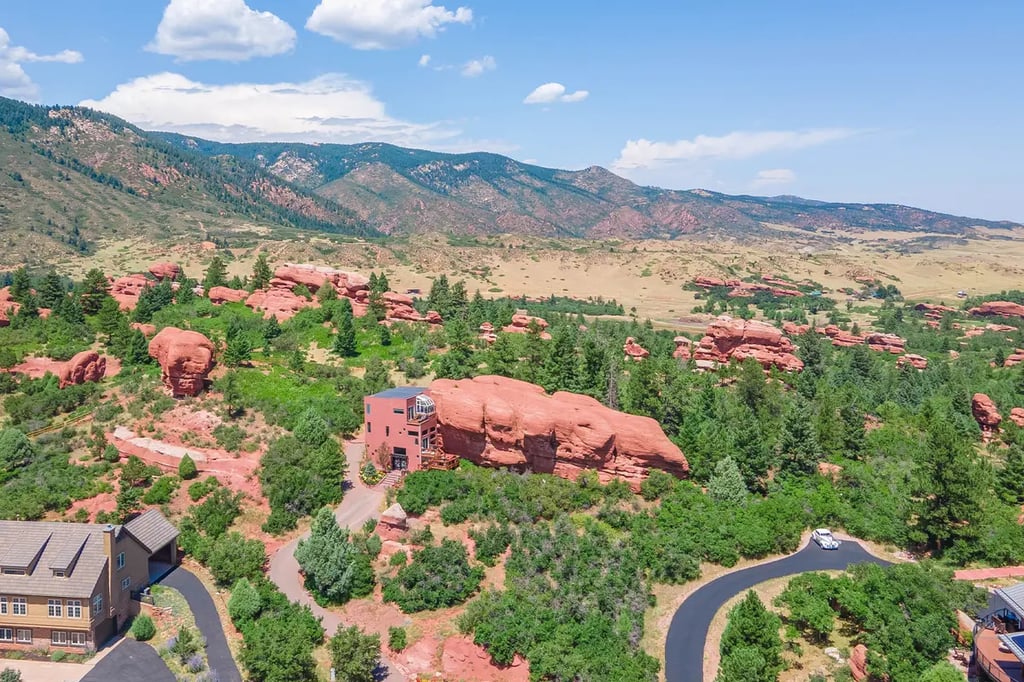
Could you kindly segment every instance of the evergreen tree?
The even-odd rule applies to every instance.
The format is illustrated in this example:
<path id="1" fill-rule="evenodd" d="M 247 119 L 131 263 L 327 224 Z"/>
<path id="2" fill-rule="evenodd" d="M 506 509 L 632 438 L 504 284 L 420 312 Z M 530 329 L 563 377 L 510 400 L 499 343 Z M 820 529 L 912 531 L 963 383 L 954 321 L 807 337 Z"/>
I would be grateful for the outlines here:
<path id="1" fill-rule="evenodd" d="M 356 625 L 346 628 L 339 626 L 335 635 L 328 644 L 332 667 L 336 672 L 339 682 L 374 682 L 375 672 L 380 664 L 380 635 L 365 635 Z"/>
<path id="2" fill-rule="evenodd" d="M 657 369 L 657 364 L 656 360 L 650 358 L 637 362 L 629 362 L 628 379 L 622 394 L 622 406 L 629 413 L 647 416 L 660 421 L 662 417 L 663 402 L 661 396 L 663 381 Z"/>
<path id="3" fill-rule="evenodd" d="M 451 311 L 451 295 L 449 282 L 447 276 L 442 274 L 433 281 L 431 287 L 427 300 L 427 304 L 428 308 L 439 312 L 445 320 L 449 319 Z"/>
<path id="4" fill-rule="evenodd" d="M 714 472 L 708 483 L 708 495 L 717 502 L 734 505 L 742 505 L 748 497 L 748 491 L 739 468 L 733 458 L 727 456 L 717 462 Z"/>
<path id="5" fill-rule="evenodd" d="M 108 296 L 102 301 L 101 306 L 96 312 L 98 313 L 98 325 L 101 332 L 106 335 L 108 345 L 113 337 L 122 327 L 127 328 L 127 320 L 124 314 L 120 310 L 120 306 L 116 300 Z M 87 300 L 92 301 L 92 299 L 85 299 L 83 294 L 83 301 Z"/>
<path id="6" fill-rule="evenodd" d="M 265 254 L 261 252 L 257 257 L 253 267 L 252 276 L 250 280 L 251 289 L 255 290 L 268 288 L 272 273 Z"/>
<path id="7" fill-rule="evenodd" d="M 40 304 L 43 308 L 57 309 L 66 297 L 66 290 L 60 277 L 56 272 L 50 271 L 44 278 L 39 287 L 38 295 Z"/>
<path id="8" fill-rule="evenodd" d="M 252 347 L 247 334 L 241 333 L 236 333 L 228 340 L 223 357 L 224 363 L 229 367 L 237 367 L 247 363 L 251 360 Z"/>
<path id="9" fill-rule="evenodd" d="M 390 284 L 385 273 L 382 272 L 378 278 L 378 286 L 379 290 L 383 293 L 388 293 L 391 289 Z"/>
<path id="10" fill-rule="evenodd" d="M 333 352 L 338 355 L 344 357 L 355 357 L 358 353 L 356 342 L 356 333 L 352 314 L 350 310 L 346 311 L 342 308 L 342 312 L 338 321 L 338 332 L 335 338 L 333 346 Z"/>
<path id="11" fill-rule="evenodd" d="M 464 320 L 455 319 L 446 323 L 445 332 L 448 348 L 447 352 L 434 361 L 434 368 L 437 378 L 462 379 L 472 376 L 475 372 L 477 362 L 472 346 L 473 336 Z"/>
<path id="12" fill-rule="evenodd" d="M 1024 504 L 1024 444 L 1014 443 L 1007 450 L 1005 465 L 998 473 L 996 482 L 999 495 L 1006 503 L 1017 506 Z"/>
<path id="13" fill-rule="evenodd" d="M 280 324 L 275 316 L 271 315 L 263 324 L 262 329 L 262 335 L 266 341 L 270 341 L 280 336 L 282 332 Z"/>
<path id="14" fill-rule="evenodd" d="M 541 379 L 541 383 L 547 391 L 576 391 L 579 387 L 577 382 L 580 372 L 576 351 L 577 333 L 575 328 L 568 324 L 562 324 L 554 330 L 551 341 L 547 344 Z"/>
<path id="15" fill-rule="evenodd" d="M 379 341 L 381 345 L 386 347 L 392 345 L 392 337 L 390 329 L 387 325 L 381 323 L 378 327 L 378 331 Z"/>
<path id="16" fill-rule="evenodd" d="M 813 414 L 809 405 L 802 401 L 795 401 L 785 415 L 780 445 L 781 467 L 783 472 L 793 475 L 801 475 L 813 473 L 821 456 L 819 445 L 813 427 Z"/>
<path id="17" fill-rule="evenodd" d="M 751 682 L 775 682 L 783 667 L 782 652 L 782 642 L 779 633 L 781 622 L 777 616 L 768 611 L 755 592 L 750 589 L 744 599 L 729 612 L 729 619 L 720 644 L 722 668 L 727 668 L 727 661 L 734 657 L 740 657 L 755 668 L 748 670 L 748 675 L 745 679 Z M 764 666 L 757 665 L 756 656 L 750 655 L 750 649 L 764 660 Z"/>
<path id="18" fill-rule="evenodd" d="M 194 279 L 184 276 L 178 280 L 179 285 L 178 289 L 174 292 L 174 302 L 181 305 L 188 305 L 194 302 L 196 295 L 194 289 L 198 284 Z"/>
<path id="19" fill-rule="evenodd" d="M 63 298 L 55 312 L 60 317 L 70 324 L 75 325 L 85 325 L 85 317 L 84 312 L 77 296 L 71 295 Z"/>
<path id="20" fill-rule="evenodd" d="M 31 279 L 25 267 L 22 266 L 14 271 L 9 291 L 12 300 L 21 304 L 24 304 L 32 292 Z"/>
<path id="21" fill-rule="evenodd" d="M 295 551 L 295 557 L 304 574 L 307 588 L 326 603 L 341 604 L 354 597 L 364 596 L 372 591 L 374 578 L 368 555 L 360 552 L 350 540 L 348 530 L 339 526 L 332 510 L 326 506 L 318 512 L 313 521 L 309 537 L 300 541 Z"/>
<path id="22" fill-rule="evenodd" d="M 227 270 L 224 262 L 219 255 L 215 255 L 212 259 L 206 271 L 203 284 L 205 292 L 208 294 L 211 288 L 218 286 L 225 286 L 227 282 Z"/>
<path id="23" fill-rule="evenodd" d="M 334 286 L 330 281 L 325 281 L 319 288 L 316 293 L 316 297 L 320 304 L 322 305 L 338 299 L 337 291 Z"/>
<path id="24" fill-rule="evenodd" d="M 97 268 L 88 270 L 81 287 L 81 305 L 87 315 L 93 315 L 99 312 L 105 301 L 109 299 L 110 284 L 105 274 Z"/>
<path id="25" fill-rule="evenodd" d="M 371 395 L 395 386 L 390 378 L 390 373 L 385 363 L 379 357 L 373 357 L 368 360 L 366 364 L 365 374 L 363 379 L 366 393 Z"/>
<path id="26" fill-rule="evenodd" d="M 240 629 L 243 624 L 251 622 L 259 613 L 262 607 L 260 594 L 248 579 L 243 577 L 236 581 L 231 590 L 231 594 L 227 606 L 229 615 L 233 623 Z"/>
<path id="27" fill-rule="evenodd" d="M 183 480 L 190 480 L 194 478 L 198 475 L 198 470 L 196 464 L 187 453 L 179 460 L 178 473 L 179 477 Z"/>
<path id="28" fill-rule="evenodd" d="M 515 337 L 511 334 L 501 333 L 487 351 L 486 358 L 489 373 L 507 377 L 513 377 L 519 362 L 519 358 L 516 346 Z"/>

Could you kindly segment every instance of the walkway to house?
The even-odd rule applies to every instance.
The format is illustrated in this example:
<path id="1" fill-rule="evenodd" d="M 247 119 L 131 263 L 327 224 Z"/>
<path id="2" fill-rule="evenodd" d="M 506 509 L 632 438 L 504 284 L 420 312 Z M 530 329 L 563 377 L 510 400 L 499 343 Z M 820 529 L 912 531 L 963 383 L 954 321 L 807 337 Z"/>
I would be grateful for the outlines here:
<path id="1" fill-rule="evenodd" d="M 206 649 L 209 669 L 217 674 L 216 678 L 221 682 L 241 682 L 241 677 L 228 645 L 218 613 L 212 597 L 199 579 L 185 568 L 178 566 L 160 581 L 161 585 L 175 589 L 185 597 L 194 616 L 197 627 L 207 643 Z"/>
<path id="2" fill-rule="evenodd" d="M 359 479 L 358 472 L 365 447 L 362 442 L 345 442 L 345 451 L 351 483 L 347 485 L 343 500 L 334 512 L 340 526 L 355 530 L 360 529 L 366 521 L 379 515 L 381 505 L 385 497 L 385 491 L 380 488 L 368 488 Z M 297 538 L 277 551 L 270 559 L 269 578 L 290 600 L 310 607 L 314 615 L 320 617 L 327 637 L 333 636 L 342 621 L 339 615 L 318 605 L 304 587 L 299 565 L 293 556 L 300 538 Z M 389 663 L 382 656 L 381 661 L 383 666 L 389 669 L 389 673 L 385 679 L 391 682 L 399 682 L 404 678 L 395 672 L 391 672 Z"/>

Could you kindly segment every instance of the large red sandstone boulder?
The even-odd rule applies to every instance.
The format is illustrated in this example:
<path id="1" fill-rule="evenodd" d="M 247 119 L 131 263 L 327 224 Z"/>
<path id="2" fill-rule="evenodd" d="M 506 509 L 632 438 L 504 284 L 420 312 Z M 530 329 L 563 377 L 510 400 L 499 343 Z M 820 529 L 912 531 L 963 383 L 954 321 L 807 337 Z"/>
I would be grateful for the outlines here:
<path id="1" fill-rule="evenodd" d="M 1024 318 L 1024 305 L 1010 302 L 1000 301 L 983 302 L 980 306 L 970 309 L 971 314 L 977 316 L 988 316 L 1011 317 Z"/>
<path id="2" fill-rule="evenodd" d="M 326 282 L 331 282 L 340 295 L 355 299 L 357 292 L 368 290 L 369 280 L 361 275 L 325 266 L 320 266 L 309 264 L 286 264 L 275 270 L 274 277 L 282 282 L 290 284 L 290 288 L 303 283 L 313 294 Z"/>
<path id="3" fill-rule="evenodd" d="M 211 302 L 217 305 L 230 302 L 233 303 L 245 301 L 249 296 L 249 292 L 239 289 L 234 289 L 221 286 L 211 287 L 208 296 Z"/>
<path id="4" fill-rule="evenodd" d="M 919 370 L 923 370 L 927 368 L 928 363 L 927 358 L 916 354 L 904 354 L 897 361 L 897 366 L 900 367 L 909 366 Z"/>
<path id="5" fill-rule="evenodd" d="M 901 354 L 905 352 L 906 340 L 894 334 L 878 333 L 870 333 L 865 337 L 865 341 L 872 350 L 887 352 L 894 354 Z"/>
<path id="6" fill-rule="evenodd" d="M 118 302 L 120 309 L 124 311 L 133 310 L 136 306 L 143 290 L 153 285 L 153 281 L 141 274 L 133 274 L 127 276 L 114 279 L 111 284 L 110 295 Z"/>
<path id="7" fill-rule="evenodd" d="M 425 321 L 430 324 L 438 325 L 443 324 L 443 319 L 441 315 L 436 311 L 432 310 L 428 310 L 425 316 Z"/>
<path id="8" fill-rule="evenodd" d="M 153 264 L 148 271 L 157 279 L 161 281 L 167 279 L 172 280 L 177 280 L 181 274 L 181 268 L 178 264 L 167 262 Z"/>
<path id="9" fill-rule="evenodd" d="M 479 338 L 485 341 L 489 344 L 493 344 L 497 340 L 497 336 L 495 332 L 494 327 L 490 322 L 485 322 L 480 325 L 478 337 Z"/>
<path id="10" fill-rule="evenodd" d="M 931 320 L 939 320 L 947 313 L 955 313 L 960 312 L 955 308 L 943 305 L 924 303 L 918 303 L 914 309 L 925 313 L 924 317 Z"/>
<path id="11" fill-rule="evenodd" d="M 513 315 L 510 325 L 503 327 L 502 331 L 508 333 L 528 333 L 532 323 L 541 329 L 540 337 L 546 340 L 551 340 L 550 334 L 545 331 L 549 326 L 547 321 L 542 318 L 528 315 L 520 312 Z"/>
<path id="12" fill-rule="evenodd" d="M 59 375 L 59 387 L 63 388 L 70 385 L 76 385 L 88 382 L 99 382 L 106 374 L 106 358 L 91 350 L 86 350 L 76 354 L 62 366 Z"/>
<path id="13" fill-rule="evenodd" d="M 843 471 L 843 466 L 827 462 L 818 462 L 817 467 L 819 475 L 830 479 L 834 482 L 838 481 Z"/>
<path id="14" fill-rule="evenodd" d="M 635 361 L 641 361 L 650 355 L 649 351 L 638 344 L 633 337 L 628 337 L 623 347 L 626 360 L 631 359 Z"/>
<path id="15" fill-rule="evenodd" d="M 863 644 L 857 644 L 851 651 L 849 662 L 850 671 L 854 679 L 858 682 L 867 677 L 867 647 Z"/>
<path id="16" fill-rule="evenodd" d="M 158 361 L 161 367 L 163 384 L 169 388 L 175 397 L 197 395 L 203 390 L 207 376 L 214 366 L 214 344 L 201 333 L 183 330 L 173 327 L 164 327 L 149 343 L 149 355 Z"/>
<path id="17" fill-rule="evenodd" d="M 778 328 L 763 322 L 754 320 L 738 320 L 722 315 L 709 325 L 705 334 L 692 354 L 697 361 L 725 363 L 732 359 L 741 360 L 752 358 L 766 368 L 774 366 L 785 371 L 801 371 L 804 363 L 792 353 L 797 350 L 788 337 L 784 336 Z"/>
<path id="18" fill-rule="evenodd" d="M 798 336 L 809 332 L 811 327 L 809 324 L 800 324 L 790 321 L 784 321 L 782 327 L 782 329 L 785 334 L 792 336 Z"/>
<path id="19" fill-rule="evenodd" d="M 263 316 L 266 320 L 273 316 L 280 322 L 290 319 L 301 309 L 317 305 L 316 300 L 310 300 L 293 293 L 290 288 L 273 287 L 267 290 L 256 290 L 245 299 L 245 305 L 254 310 L 263 312 Z"/>
<path id="20" fill-rule="evenodd" d="M 684 336 L 678 336 L 674 338 L 675 348 L 673 352 L 673 358 L 684 361 L 690 360 L 692 353 L 692 348 L 693 344 L 692 340 Z"/>
<path id="21" fill-rule="evenodd" d="M 129 328 L 140 331 L 147 339 L 155 335 L 157 330 L 155 325 L 147 323 L 132 322 Z"/>
<path id="22" fill-rule="evenodd" d="M 498 376 L 481 376 L 461 381 L 437 380 L 430 385 L 429 393 L 436 403 L 442 450 L 482 465 L 515 467 L 574 479 L 585 470 L 596 470 L 603 481 L 621 477 L 636 490 L 653 467 L 678 476 L 686 475 L 689 466 L 682 452 L 665 435 L 655 420 L 614 411 L 588 396 L 562 392 L 548 396 L 540 386 Z"/>
<path id="23" fill-rule="evenodd" d="M 972 412 L 974 417 L 981 428 L 984 442 L 989 442 L 997 431 L 1002 420 L 1002 418 L 996 406 L 989 396 L 979 393 L 975 393 L 972 399 Z"/>
<path id="24" fill-rule="evenodd" d="M 1024 428 L 1024 408 L 1020 407 L 1015 407 L 1011 409 L 1009 417 L 1017 426 Z"/>

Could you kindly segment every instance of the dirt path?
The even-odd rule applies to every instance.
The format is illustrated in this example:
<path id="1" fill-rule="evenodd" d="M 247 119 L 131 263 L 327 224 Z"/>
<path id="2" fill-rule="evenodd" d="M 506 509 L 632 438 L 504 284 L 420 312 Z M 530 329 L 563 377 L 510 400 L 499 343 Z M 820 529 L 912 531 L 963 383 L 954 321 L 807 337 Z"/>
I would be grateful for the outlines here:
<path id="1" fill-rule="evenodd" d="M 352 530 L 359 530 L 368 519 L 377 517 L 385 497 L 385 491 L 366 487 L 359 479 L 358 472 L 365 445 L 361 441 L 345 442 L 345 451 L 351 482 L 340 505 L 334 512 L 339 524 Z M 310 607 L 314 615 L 320 617 L 327 636 L 332 636 L 343 621 L 339 615 L 318 605 L 304 587 L 298 563 L 293 556 L 299 540 L 307 536 L 302 536 L 285 545 L 272 556 L 270 561 L 269 578 L 291 600 Z M 382 664 L 390 669 L 389 675 L 384 679 L 394 682 L 400 682 L 403 678 L 396 672 L 392 671 L 388 661 L 382 657 Z"/>

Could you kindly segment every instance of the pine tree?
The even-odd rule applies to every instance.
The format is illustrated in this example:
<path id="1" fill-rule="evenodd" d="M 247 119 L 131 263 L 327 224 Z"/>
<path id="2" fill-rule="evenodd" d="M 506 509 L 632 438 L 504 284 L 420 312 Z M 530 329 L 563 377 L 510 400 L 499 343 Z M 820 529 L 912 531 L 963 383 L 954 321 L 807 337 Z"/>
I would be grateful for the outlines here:
<path id="1" fill-rule="evenodd" d="M 109 299 L 110 284 L 105 274 L 97 268 L 93 268 L 86 274 L 81 287 L 81 305 L 87 315 L 93 315 L 99 312 L 105 301 Z"/>
<path id="2" fill-rule="evenodd" d="M 334 286 L 330 281 L 325 281 L 319 288 L 316 293 L 316 297 L 319 303 L 323 305 L 327 303 L 338 299 L 337 291 Z"/>
<path id="3" fill-rule="evenodd" d="M 250 282 L 251 288 L 254 290 L 267 288 L 272 275 L 272 273 L 265 254 L 260 252 L 254 264 L 252 275 Z"/>
<path id="4" fill-rule="evenodd" d="M 541 383 L 548 392 L 560 391 L 576 391 L 579 387 L 577 381 L 580 373 L 576 349 L 577 334 L 575 328 L 568 324 L 561 324 L 552 335 L 552 339 L 545 347 L 545 357 L 541 374 Z"/>
<path id="5" fill-rule="evenodd" d="M 216 254 L 211 260 L 205 275 L 203 284 L 205 292 L 208 294 L 213 287 L 220 286 L 225 286 L 227 281 L 227 270 L 224 261 Z"/>
<path id="6" fill-rule="evenodd" d="M 708 483 L 708 494 L 714 501 L 734 505 L 740 505 L 744 503 L 749 495 L 739 468 L 732 457 L 727 456 L 717 462 L 714 472 Z"/>
<path id="7" fill-rule="evenodd" d="M 365 388 L 366 394 L 374 394 L 394 386 L 390 378 L 390 373 L 386 364 L 379 357 L 373 357 L 367 361 L 363 380 Z"/>
<path id="8" fill-rule="evenodd" d="M 66 297 L 66 291 L 60 276 L 51 270 L 44 278 L 40 285 L 38 293 L 40 305 L 45 308 L 53 309 L 57 309 Z"/>
<path id="9" fill-rule="evenodd" d="M 519 361 L 514 334 L 499 334 L 496 340 L 486 352 L 486 360 L 489 373 L 507 377 L 513 377 Z"/>
<path id="10" fill-rule="evenodd" d="M 184 480 L 190 480 L 194 478 L 198 475 L 198 470 L 196 464 L 187 453 L 179 460 L 178 473 L 179 477 Z"/>
<path id="11" fill-rule="evenodd" d="M 997 473 L 997 489 L 1001 497 L 1006 503 L 1016 506 L 1024 504 L 1024 444 L 1016 443 L 1008 448 L 1004 467 Z"/>
<path id="12" fill-rule="evenodd" d="M 194 279 L 184 276 L 178 280 L 179 285 L 178 289 L 174 292 L 174 302 L 181 305 L 187 305 L 195 301 L 196 295 L 194 289 L 198 284 Z"/>
<path id="13" fill-rule="evenodd" d="M 56 314 L 70 324 L 75 325 L 80 325 L 85 324 L 85 319 L 84 312 L 77 296 L 65 296 L 56 310 Z"/>
<path id="14" fill-rule="evenodd" d="M 446 320 L 450 317 L 451 309 L 451 295 L 449 282 L 447 276 L 442 274 L 433 281 L 431 287 L 427 300 L 428 308 L 439 312 Z"/>
<path id="15" fill-rule="evenodd" d="M 475 373 L 477 362 L 472 345 L 474 337 L 464 320 L 454 319 L 445 326 L 445 335 L 448 346 L 448 350 L 434 362 L 435 373 L 438 378 L 459 379 L 468 378 Z"/>
<path id="16" fill-rule="evenodd" d="M 248 363 L 251 359 L 252 347 L 247 334 L 241 333 L 236 333 L 228 340 L 223 359 L 225 364 L 229 367 L 236 367 Z"/>
<path id="17" fill-rule="evenodd" d="M 391 345 L 392 341 L 392 337 L 390 329 L 387 325 L 381 323 L 378 327 L 378 331 L 379 341 L 381 345 L 386 347 Z"/>
<path id="18" fill-rule="evenodd" d="M 9 291 L 12 300 L 23 305 L 31 294 L 31 279 L 23 265 L 14 271 Z"/>
<path id="19" fill-rule="evenodd" d="M 358 353 L 356 342 L 356 335 L 353 317 L 351 311 L 346 312 L 343 310 L 338 321 L 338 332 L 335 338 L 333 346 L 333 352 L 338 355 L 344 357 L 355 357 Z"/>
<path id="20" fill-rule="evenodd" d="M 755 658 L 744 650 L 751 649 L 763 659 L 765 665 L 755 670 L 748 670 L 748 675 L 745 679 L 751 682 L 775 682 L 783 667 L 782 652 L 782 642 L 779 633 L 781 622 L 778 616 L 769 612 L 754 591 L 750 590 L 742 601 L 729 612 L 729 619 L 720 644 L 722 667 L 725 668 L 728 659 L 741 656 L 746 661 L 752 662 Z"/>
<path id="21" fill-rule="evenodd" d="M 784 421 L 780 449 L 782 471 L 792 475 L 812 474 L 822 454 L 813 428 L 813 414 L 809 405 L 802 401 L 796 401 L 786 413 Z"/>

